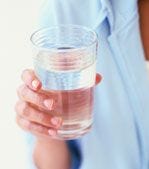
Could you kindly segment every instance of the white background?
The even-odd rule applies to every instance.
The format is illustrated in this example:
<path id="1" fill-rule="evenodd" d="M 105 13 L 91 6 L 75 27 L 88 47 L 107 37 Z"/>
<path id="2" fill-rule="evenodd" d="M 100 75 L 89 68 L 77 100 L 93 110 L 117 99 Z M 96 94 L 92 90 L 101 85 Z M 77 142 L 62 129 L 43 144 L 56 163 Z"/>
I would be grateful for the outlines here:
<path id="1" fill-rule="evenodd" d="M 16 88 L 21 84 L 20 75 L 23 69 L 27 68 L 32 66 L 32 53 L 31 46 L 29 41 L 29 37 L 32 32 L 35 28 L 35 25 L 40 7 L 43 0 L 0 0 L 0 169 L 27 169 L 27 164 L 26 166 L 27 161 L 26 154 L 27 149 L 24 138 L 22 130 L 19 129 L 15 123 L 15 115 L 14 106 L 17 99 L 16 92 Z"/>

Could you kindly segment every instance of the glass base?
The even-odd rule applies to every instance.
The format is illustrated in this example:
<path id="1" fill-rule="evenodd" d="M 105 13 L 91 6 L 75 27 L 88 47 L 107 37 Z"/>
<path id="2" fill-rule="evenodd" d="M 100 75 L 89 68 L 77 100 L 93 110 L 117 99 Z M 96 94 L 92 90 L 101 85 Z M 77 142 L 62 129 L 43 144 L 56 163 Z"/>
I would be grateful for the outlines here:
<path id="1" fill-rule="evenodd" d="M 63 140 L 71 140 L 76 139 L 82 136 L 90 131 L 92 125 L 92 121 L 88 121 L 87 123 L 85 122 L 82 123 L 84 124 L 80 126 L 80 124 L 74 124 L 68 125 L 64 124 L 62 129 L 58 130 L 57 133 L 56 139 Z M 79 129 L 78 127 L 79 125 Z"/>

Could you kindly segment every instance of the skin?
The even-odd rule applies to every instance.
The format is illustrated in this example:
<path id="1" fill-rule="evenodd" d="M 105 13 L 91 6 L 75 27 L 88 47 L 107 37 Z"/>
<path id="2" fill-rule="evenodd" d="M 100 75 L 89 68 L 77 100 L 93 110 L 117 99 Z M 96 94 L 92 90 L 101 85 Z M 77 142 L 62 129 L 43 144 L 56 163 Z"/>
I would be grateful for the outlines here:
<path id="1" fill-rule="evenodd" d="M 15 109 L 17 113 L 16 120 L 17 124 L 24 130 L 29 132 L 36 136 L 36 140 L 33 158 L 38 169 L 46 169 L 50 168 L 57 169 L 65 168 L 63 169 L 69 169 L 71 161 L 70 154 L 66 145 L 65 141 L 60 141 L 53 138 L 55 138 L 57 129 L 62 125 L 62 120 L 61 118 L 57 116 L 53 116 L 46 112 L 52 111 L 51 112 L 54 110 L 54 95 L 53 97 L 48 94 L 48 97 L 46 93 L 41 90 L 42 85 L 35 75 L 33 70 L 24 70 L 22 74 L 22 79 L 24 83 L 24 84 L 19 87 L 17 91 L 19 99 L 19 100 L 16 104 Z M 96 85 L 101 81 L 101 77 L 98 73 L 96 76 L 96 80 L 95 85 Z M 58 163 L 54 163 L 57 162 L 58 160 Z"/>
<path id="2" fill-rule="evenodd" d="M 36 140 L 33 157 L 35 164 L 38 169 L 47 169 L 51 168 L 56 169 L 70 169 L 71 159 L 70 154 L 65 141 L 55 140 L 56 132 L 58 128 L 62 125 L 62 119 L 59 117 L 55 117 L 48 114 L 47 111 L 52 111 L 54 108 L 54 101 L 52 97 L 47 97 L 46 93 L 43 93 L 41 89 L 42 85 L 35 75 L 33 70 L 25 70 L 22 74 L 23 85 L 20 86 L 17 91 L 19 99 L 15 107 L 16 111 L 16 121 L 19 126 L 24 130 L 31 133 L 36 136 Z M 149 59 L 149 18 L 149 0 L 141 0 L 137 3 L 139 3 L 140 23 L 141 35 L 144 48 L 145 54 L 146 59 Z M 96 85 L 101 81 L 101 76 L 97 74 L 96 79 Z"/>

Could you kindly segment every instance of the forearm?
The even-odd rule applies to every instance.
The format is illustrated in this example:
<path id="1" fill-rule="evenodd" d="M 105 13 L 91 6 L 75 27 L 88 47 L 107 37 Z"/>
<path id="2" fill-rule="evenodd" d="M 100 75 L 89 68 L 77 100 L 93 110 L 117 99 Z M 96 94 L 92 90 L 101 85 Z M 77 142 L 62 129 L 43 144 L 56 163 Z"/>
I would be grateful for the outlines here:
<path id="1" fill-rule="evenodd" d="M 36 165 L 38 169 L 70 169 L 70 161 L 71 163 L 69 151 L 65 142 L 63 141 L 51 140 L 47 140 L 49 141 L 42 139 L 44 140 L 37 140 L 36 143 L 34 151 L 34 155 L 33 156 L 35 164 Z"/>
<path id="2" fill-rule="evenodd" d="M 140 26 L 142 41 L 144 49 L 146 59 L 149 60 L 149 0 L 139 0 L 138 3 L 139 3 L 139 7 L 140 21 Z"/>

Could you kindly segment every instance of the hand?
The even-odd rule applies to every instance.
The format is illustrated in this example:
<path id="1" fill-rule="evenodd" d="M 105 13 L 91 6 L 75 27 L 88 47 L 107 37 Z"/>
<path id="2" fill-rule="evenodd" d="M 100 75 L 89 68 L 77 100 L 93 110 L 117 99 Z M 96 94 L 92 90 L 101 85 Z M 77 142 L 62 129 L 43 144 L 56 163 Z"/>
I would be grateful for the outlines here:
<path id="1" fill-rule="evenodd" d="M 38 137 L 43 138 L 52 138 L 56 137 L 57 131 L 61 126 L 62 124 L 62 119 L 56 113 L 52 113 L 54 112 L 54 95 L 50 94 L 50 92 L 46 92 L 41 89 L 42 85 L 41 83 L 35 75 L 33 70 L 24 70 L 22 74 L 22 79 L 25 84 L 21 85 L 18 89 L 18 92 L 19 100 L 16 105 L 16 111 L 17 113 L 16 120 L 19 126 L 23 129 L 30 132 Z M 96 76 L 96 85 L 101 81 L 101 77 L 98 73 Z"/>
<path id="2" fill-rule="evenodd" d="M 22 80 L 26 83 L 22 85 L 18 88 L 17 93 L 18 91 L 19 100 L 16 105 L 15 108 L 17 113 L 16 118 L 17 124 L 23 129 L 30 132 L 38 137 L 52 137 L 56 136 L 56 132 L 58 128 L 62 125 L 62 121 L 61 117 L 55 116 L 52 115 L 53 108 L 54 102 L 53 98 L 48 95 L 48 96 L 42 92 L 41 88 L 42 84 L 41 83 L 37 78 L 32 70 L 25 70 L 22 74 Z"/>

